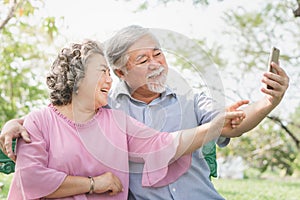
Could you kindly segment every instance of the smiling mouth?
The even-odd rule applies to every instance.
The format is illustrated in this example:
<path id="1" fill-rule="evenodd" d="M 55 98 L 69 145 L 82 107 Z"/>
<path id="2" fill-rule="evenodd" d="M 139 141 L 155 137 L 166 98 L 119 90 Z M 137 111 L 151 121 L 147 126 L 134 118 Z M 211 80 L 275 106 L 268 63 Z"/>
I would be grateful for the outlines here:
<path id="1" fill-rule="evenodd" d="M 109 91 L 109 89 L 101 89 L 99 90 L 103 93 L 108 93 Z"/>
<path id="2" fill-rule="evenodd" d="M 164 70 L 164 68 L 162 67 L 157 70 L 148 75 L 147 78 L 152 79 L 154 79 L 161 75 Z"/>

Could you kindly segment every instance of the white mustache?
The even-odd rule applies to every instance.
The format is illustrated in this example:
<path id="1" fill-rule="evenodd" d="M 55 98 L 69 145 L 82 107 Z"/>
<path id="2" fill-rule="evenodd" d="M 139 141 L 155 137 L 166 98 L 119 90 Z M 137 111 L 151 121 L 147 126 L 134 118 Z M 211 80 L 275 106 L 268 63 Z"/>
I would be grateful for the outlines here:
<path id="1" fill-rule="evenodd" d="M 159 69 L 156 70 L 147 75 L 147 78 L 152 78 L 159 75 L 165 70 L 163 66 L 160 66 Z"/>

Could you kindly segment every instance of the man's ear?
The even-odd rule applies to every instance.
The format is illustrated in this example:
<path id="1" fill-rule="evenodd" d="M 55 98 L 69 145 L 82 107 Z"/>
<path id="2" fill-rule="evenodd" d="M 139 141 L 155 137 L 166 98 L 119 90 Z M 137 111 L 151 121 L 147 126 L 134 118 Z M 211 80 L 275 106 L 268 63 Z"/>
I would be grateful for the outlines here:
<path id="1" fill-rule="evenodd" d="M 123 71 L 119 69 L 115 69 L 114 72 L 119 78 L 124 80 L 124 72 Z"/>

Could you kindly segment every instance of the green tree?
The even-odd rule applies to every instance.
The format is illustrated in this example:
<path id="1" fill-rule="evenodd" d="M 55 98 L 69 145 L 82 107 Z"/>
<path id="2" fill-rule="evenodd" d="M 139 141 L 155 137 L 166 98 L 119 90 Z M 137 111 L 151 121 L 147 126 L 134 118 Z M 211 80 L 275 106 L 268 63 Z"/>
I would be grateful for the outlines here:
<path id="1" fill-rule="evenodd" d="M 237 85 L 242 85 L 250 79 L 266 70 L 266 65 L 270 47 L 274 45 L 281 48 L 281 64 L 290 76 L 290 87 L 283 102 L 275 112 L 270 113 L 266 120 L 263 121 L 259 127 L 240 138 L 234 139 L 227 149 L 220 150 L 221 153 L 225 154 L 241 155 L 252 166 L 258 168 L 263 172 L 268 169 L 277 170 L 281 170 L 287 175 L 293 174 L 295 170 L 299 172 L 299 158 L 298 153 L 300 148 L 299 143 L 300 136 L 299 131 L 294 128 L 300 125 L 298 121 L 295 121 L 295 117 L 290 117 L 299 102 L 299 85 L 296 81 L 300 75 L 299 66 L 300 60 L 298 48 L 300 43 L 298 36 L 300 29 L 299 20 L 296 19 L 293 12 L 290 13 L 293 1 L 266 1 L 261 5 L 259 10 L 249 11 L 245 8 L 241 8 L 227 12 L 224 16 L 224 19 L 227 23 L 228 27 L 225 33 L 231 40 L 227 47 L 233 49 L 236 57 L 229 62 L 229 66 L 235 66 L 234 70 L 239 72 L 234 74 L 235 80 L 231 81 Z M 253 91 L 262 86 L 255 84 L 249 84 L 249 87 L 238 90 L 231 90 L 231 98 L 236 99 L 245 97 L 247 95 L 249 99 L 253 99 Z M 230 76 L 230 73 L 224 73 Z"/>
<path id="2" fill-rule="evenodd" d="M 143 0 L 145 1 L 141 2 L 137 9 L 137 11 L 148 9 L 149 7 L 161 4 L 167 5 L 168 3 L 177 2 L 187 2 L 187 0 L 161 0 L 151 1 Z M 292 10 L 295 17 L 300 17 L 300 0 L 289 0 L 288 3 L 293 5 L 291 6 L 293 7 L 288 7 Z M 200 5 L 201 6 L 208 6 L 210 3 L 215 2 L 221 2 L 224 0 L 216 0 L 212 1 L 204 0 L 192 0 L 188 2 L 191 3 L 196 6 Z M 125 0 L 129 2 L 132 0 Z"/>
<path id="3" fill-rule="evenodd" d="M 51 17 L 46 17 L 37 19 L 35 15 L 38 9 L 43 6 L 42 1 L 30 0 L 5 0 L 0 2 L 0 13 L 2 21 L 0 21 L 0 45 L 1 43 L 0 53 L 0 128 L 7 120 L 22 116 L 30 111 L 32 105 L 37 106 L 44 103 L 47 92 L 44 86 L 44 81 L 39 77 L 43 74 L 46 60 L 49 52 L 45 51 L 46 48 L 52 40 L 53 36 L 57 35 L 57 28 L 55 24 L 55 19 Z"/>

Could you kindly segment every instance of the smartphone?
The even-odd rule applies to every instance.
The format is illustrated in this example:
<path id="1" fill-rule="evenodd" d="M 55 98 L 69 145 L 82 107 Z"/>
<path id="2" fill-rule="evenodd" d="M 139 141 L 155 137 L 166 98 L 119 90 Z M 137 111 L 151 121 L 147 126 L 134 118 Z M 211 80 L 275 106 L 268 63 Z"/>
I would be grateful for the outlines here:
<path id="1" fill-rule="evenodd" d="M 274 47 L 272 47 L 270 53 L 268 64 L 268 71 L 273 73 L 277 73 L 277 71 L 271 66 L 271 62 L 275 62 L 277 64 L 279 63 L 279 59 L 280 51 L 278 48 Z M 273 89 L 272 87 L 267 85 L 268 90 L 269 89 Z"/>

